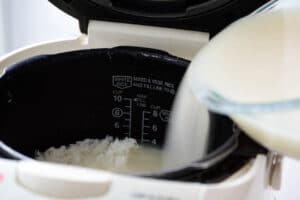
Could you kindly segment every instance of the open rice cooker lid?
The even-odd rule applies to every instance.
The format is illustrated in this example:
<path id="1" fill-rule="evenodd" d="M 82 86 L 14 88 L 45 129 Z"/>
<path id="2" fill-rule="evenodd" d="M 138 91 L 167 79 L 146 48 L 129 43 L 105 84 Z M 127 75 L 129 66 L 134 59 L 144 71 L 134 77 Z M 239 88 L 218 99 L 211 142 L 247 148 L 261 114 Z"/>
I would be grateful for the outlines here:
<path id="1" fill-rule="evenodd" d="M 268 1 L 268 0 L 193 0 L 118 0 L 48 0 L 53 4 L 66 13 L 78 19 L 79 21 L 81 32 L 87 33 L 88 29 L 88 24 L 90 20 L 95 20 L 121 22 L 125 23 L 156 26 L 208 32 L 212 36 L 234 21 L 250 13 Z"/>

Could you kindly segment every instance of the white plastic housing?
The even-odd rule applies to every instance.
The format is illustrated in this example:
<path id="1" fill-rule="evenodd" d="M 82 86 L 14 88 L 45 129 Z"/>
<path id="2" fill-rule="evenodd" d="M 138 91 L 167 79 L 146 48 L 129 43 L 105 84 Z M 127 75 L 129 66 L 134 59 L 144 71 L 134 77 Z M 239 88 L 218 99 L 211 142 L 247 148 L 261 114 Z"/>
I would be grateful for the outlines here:
<path id="1" fill-rule="evenodd" d="M 85 198 L 90 197 L 101 196 L 107 193 L 111 184 L 111 177 L 110 173 L 102 171 L 90 170 L 83 168 L 62 165 L 31 161 L 22 161 L 17 164 L 16 170 L 16 177 L 18 184 L 31 191 L 40 194 L 53 197 L 64 198 Z"/>
<path id="2" fill-rule="evenodd" d="M 270 199 L 270 192 L 267 179 L 268 178 L 267 157 L 259 155 L 255 160 L 236 173 L 233 177 L 219 184 L 207 184 L 166 181 L 118 175 L 114 174 L 109 175 L 100 171 L 95 176 L 95 183 L 102 185 L 99 189 L 99 194 L 87 192 L 77 196 L 82 198 L 95 196 L 89 199 L 113 200 L 120 199 L 124 200 L 129 199 L 143 200 L 158 199 L 187 200 L 185 199 L 212 200 L 224 199 L 239 200 L 257 200 Z M 149 47 L 164 50 L 174 55 L 190 59 L 208 42 L 209 36 L 205 33 L 164 28 L 113 23 L 92 21 L 89 26 L 89 36 L 84 36 L 74 39 L 51 42 L 39 44 L 15 51 L 1 58 L 0 59 L 0 71 L 12 64 L 35 55 L 56 53 L 82 49 L 115 47 L 120 45 Z M 66 174 L 65 181 L 69 182 L 65 186 L 61 185 L 66 191 L 59 194 L 54 192 L 56 181 L 63 181 L 61 176 L 54 180 L 49 181 L 47 166 L 41 172 L 32 169 L 40 167 L 35 163 L 25 164 L 0 158 L 0 193 L 0 199 L 11 200 L 17 200 L 21 199 L 34 200 L 60 199 L 71 198 L 75 196 L 69 196 L 73 190 L 75 195 L 81 183 L 83 188 L 88 188 L 83 176 L 82 182 L 78 179 L 76 184 L 72 185 L 71 177 Z M 57 173 L 67 172 L 70 168 L 62 166 L 57 166 Z M 80 170 L 74 169 L 70 173 L 80 173 Z M 55 171 L 56 166 L 50 165 L 51 171 Z M 108 191 L 101 189 L 103 183 Z M 83 174 L 73 174 L 78 177 Z M 106 177 L 104 183 L 102 177 Z"/>
<path id="3" fill-rule="evenodd" d="M 42 165 L 35 163 L 22 163 L 31 161 L 23 161 L 19 162 L 10 160 L 0 159 L 0 174 L 3 178 L 0 181 L 0 189 L 1 199 L 17 200 L 21 199 L 32 200 L 69 199 L 75 199 L 114 200 L 121 199 L 126 200 L 133 199 L 169 199 L 184 200 L 188 199 L 193 200 L 220 200 L 224 199 L 239 200 L 266 200 L 271 198 L 268 188 L 268 185 L 265 179 L 267 170 L 266 161 L 266 157 L 262 156 L 258 156 L 253 162 L 246 166 L 233 177 L 224 182 L 217 184 L 203 184 L 158 180 L 111 174 L 101 171 L 96 172 L 92 170 L 51 164 L 51 165 L 44 163 L 42 167 L 43 171 L 35 170 Z M 96 175 L 87 181 L 85 174 Z M 66 172 L 64 181 L 62 176 L 61 172 Z M 95 190 L 96 185 L 99 187 L 99 191 Z M 74 178 L 82 176 L 82 179 Z M 66 186 L 62 184 L 65 180 Z M 93 186 L 89 190 L 88 186 Z M 73 175 L 68 176 L 69 172 Z"/>

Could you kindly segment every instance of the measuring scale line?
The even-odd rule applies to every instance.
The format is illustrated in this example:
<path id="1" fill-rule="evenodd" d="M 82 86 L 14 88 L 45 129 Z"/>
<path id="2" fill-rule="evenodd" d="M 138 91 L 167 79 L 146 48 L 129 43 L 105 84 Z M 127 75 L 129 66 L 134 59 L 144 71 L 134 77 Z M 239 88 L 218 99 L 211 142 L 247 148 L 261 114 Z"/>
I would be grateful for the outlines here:
<path id="1" fill-rule="evenodd" d="M 124 106 L 126 108 L 130 110 L 126 112 L 123 113 L 129 116 L 129 118 L 127 118 L 124 120 L 128 122 L 128 125 L 124 125 L 122 126 L 128 128 L 128 137 L 131 137 L 131 131 L 132 127 L 131 129 L 132 123 L 132 99 L 130 98 L 124 98 L 124 101 L 128 101 L 129 104 Z"/>
<path id="2" fill-rule="evenodd" d="M 151 119 L 147 118 L 146 119 L 146 114 L 151 114 L 151 112 L 147 111 L 142 111 L 142 119 L 141 134 L 141 143 L 143 144 L 145 142 L 152 142 L 149 140 L 144 138 L 144 136 L 149 134 L 150 133 L 146 133 L 144 129 L 146 128 L 150 128 L 152 126 L 147 126 L 145 125 L 145 121 L 149 121 Z"/>
<path id="3" fill-rule="evenodd" d="M 143 142 L 146 143 L 151 143 L 151 140 L 147 139 L 144 139 Z"/>

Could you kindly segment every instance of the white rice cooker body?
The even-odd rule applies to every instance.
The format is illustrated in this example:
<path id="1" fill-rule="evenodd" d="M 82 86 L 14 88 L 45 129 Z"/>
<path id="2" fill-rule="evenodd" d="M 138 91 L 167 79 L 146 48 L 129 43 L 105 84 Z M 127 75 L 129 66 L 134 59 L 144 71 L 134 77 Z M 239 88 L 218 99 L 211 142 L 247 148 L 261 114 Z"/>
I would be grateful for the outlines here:
<path id="1" fill-rule="evenodd" d="M 13 200 L 22 199 L 32 200 L 39 199 L 91 199 L 109 199 L 113 200 L 118 199 L 158 199 L 179 200 L 192 199 L 205 200 L 228 199 L 237 200 L 268 199 L 272 199 L 272 189 L 276 188 L 280 179 L 280 170 L 275 170 L 277 165 L 272 165 L 274 156 L 270 154 L 269 156 L 259 155 L 225 181 L 215 184 L 209 184 L 178 182 L 120 175 L 112 173 L 79 168 L 33 161 L 13 161 L 5 159 L 0 159 L 0 190 L 1 198 Z M 18 50 L 6 55 L 0 59 L 0 68 L 2 72 L 8 66 L 24 59 L 41 54 L 50 54 L 82 49 L 103 48 L 110 48 L 121 45 L 147 47 L 166 51 L 174 55 L 185 58 L 190 59 L 204 46 L 209 42 L 209 35 L 205 33 L 201 32 L 163 28 L 139 25 L 125 24 L 110 22 L 90 21 L 88 28 L 89 35 L 83 35 L 77 38 L 44 43 L 39 44 Z M 192 110 L 195 106 L 187 106 L 187 110 Z"/>

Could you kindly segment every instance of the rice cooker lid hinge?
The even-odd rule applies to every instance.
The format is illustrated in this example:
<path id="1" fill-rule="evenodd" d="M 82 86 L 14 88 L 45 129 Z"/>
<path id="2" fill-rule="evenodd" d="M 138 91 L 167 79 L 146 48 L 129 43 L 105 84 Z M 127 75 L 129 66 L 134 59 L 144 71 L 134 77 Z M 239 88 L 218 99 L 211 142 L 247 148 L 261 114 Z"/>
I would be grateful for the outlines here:
<path id="1" fill-rule="evenodd" d="M 138 1 L 130 0 L 48 0 L 53 4 L 66 13 L 78 19 L 80 26 L 81 33 L 88 33 L 88 24 L 90 20 L 109 21 L 145 25 L 164 27 L 207 32 L 213 36 L 229 24 L 238 19 L 250 13 L 269 0 L 254 0 L 250 1 L 246 0 L 136 0 Z"/>

